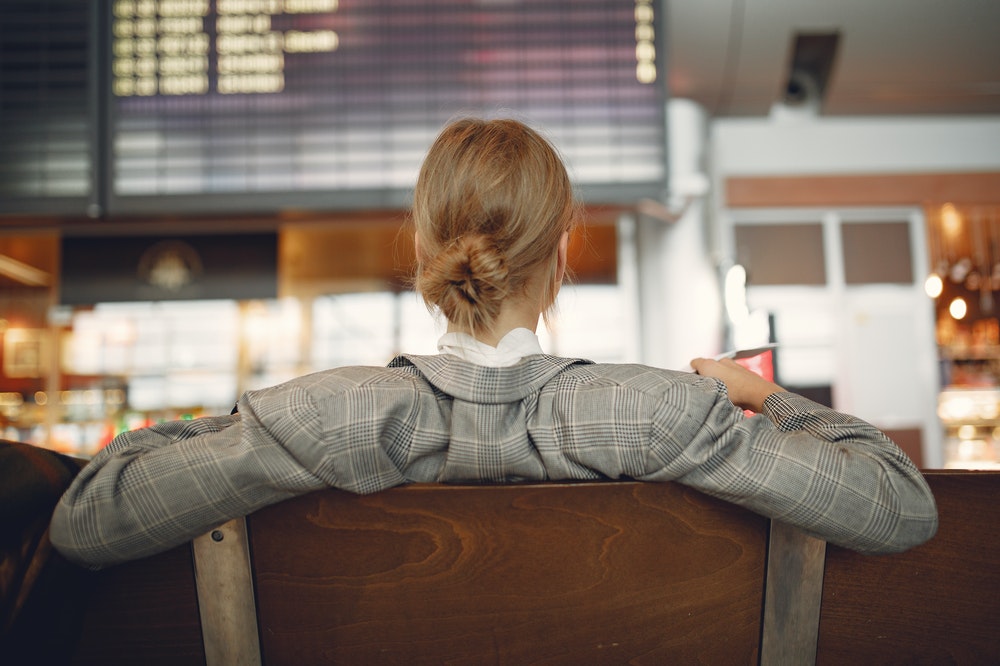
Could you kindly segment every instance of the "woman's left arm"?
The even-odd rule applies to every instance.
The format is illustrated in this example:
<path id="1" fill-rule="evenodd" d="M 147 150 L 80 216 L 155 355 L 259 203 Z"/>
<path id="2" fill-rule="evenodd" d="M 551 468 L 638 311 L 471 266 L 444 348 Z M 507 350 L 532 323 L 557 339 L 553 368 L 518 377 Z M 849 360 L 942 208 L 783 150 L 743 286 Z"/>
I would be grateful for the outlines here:
<path id="1" fill-rule="evenodd" d="M 167 422 L 119 435 L 84 467 L 58 503 L 51 522 L 50 535 L 53 545 L 68 558 L 93 569 L 159 553 L 189 540 L 226 521 L 290 497 L 324 487 L 324 483 L 302 467 L 282 446 L 271 440 L 267 430 L 254 423 L 252 413 Z"/>

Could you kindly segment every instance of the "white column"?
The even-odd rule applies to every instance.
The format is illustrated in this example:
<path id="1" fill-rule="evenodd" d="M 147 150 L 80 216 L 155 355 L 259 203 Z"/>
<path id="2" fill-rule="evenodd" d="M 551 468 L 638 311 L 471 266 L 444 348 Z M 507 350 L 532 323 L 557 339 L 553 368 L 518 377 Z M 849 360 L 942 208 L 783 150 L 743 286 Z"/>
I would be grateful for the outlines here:
<path id="1" fill-rule="evenodd" d="M 642 362 L 659 367 L 684 370 L 692 357 L 716 354 L 721 348 L 723 336 L 722 306 L 717 271 L 711 258 L 705 187 L 708 131 L 706 114 L 700 106 L 688 100 L 671 100 L 667 107 L 670 196 L 667 206 L 678 214 L 674 222 L 665 222 L 640 215 L 637 222 L 637 248 Z"/>

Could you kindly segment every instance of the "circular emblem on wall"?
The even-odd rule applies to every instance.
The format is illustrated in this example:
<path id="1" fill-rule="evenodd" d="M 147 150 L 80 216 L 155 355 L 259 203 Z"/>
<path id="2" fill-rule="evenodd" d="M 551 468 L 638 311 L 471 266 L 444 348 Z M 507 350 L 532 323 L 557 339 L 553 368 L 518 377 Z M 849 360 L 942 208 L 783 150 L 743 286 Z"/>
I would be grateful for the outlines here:
<path id="1" fill-rule="evenodd" d="M 200 256 L 192 246 L 180 240 L 165 240 L 156 243 L 143 252 L 137 270 L 139 279 L 152 286 L 171 292 L 176 292 L 195 281 L 202 274 L 203 268 Z"/>

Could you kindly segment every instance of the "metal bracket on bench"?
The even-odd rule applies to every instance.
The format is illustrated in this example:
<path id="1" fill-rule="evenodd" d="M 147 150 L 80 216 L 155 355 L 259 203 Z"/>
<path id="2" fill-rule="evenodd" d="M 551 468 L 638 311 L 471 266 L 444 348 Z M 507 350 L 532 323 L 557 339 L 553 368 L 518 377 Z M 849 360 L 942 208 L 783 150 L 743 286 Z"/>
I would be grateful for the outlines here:
<path id="1" fill-rule="evenodd" d="M 261 665 L 260 649 L 246 523 L 243 517 L 228 522 L 212 531 L 192 541 L 197 591 L 207 666 L 236 665 Z"/>
<path id="2" fill-rule="evenodd" d="M 815 664 L 825 566 L 826 542 L 807 535 L 796 528 L 772 520 L 770 527 L 760 662 L 761 666 L 781 666 L 786 664 L 809 665 Z"/>

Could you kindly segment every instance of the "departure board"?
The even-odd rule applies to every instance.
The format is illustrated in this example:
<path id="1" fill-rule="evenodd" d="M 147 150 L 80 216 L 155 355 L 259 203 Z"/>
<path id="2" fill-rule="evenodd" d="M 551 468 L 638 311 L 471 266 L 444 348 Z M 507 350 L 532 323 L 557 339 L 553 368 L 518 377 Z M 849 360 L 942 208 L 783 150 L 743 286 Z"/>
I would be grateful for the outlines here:
<path id="1" fill-rule="evenodd" d="M 354 208 L 405 205 L 427 147 L 447 121 L 462 115 L 518 118 L 545 133 L 562 153 L 584 201 L 606 203 L 631 202 L 643 197 L 663 198 L 666 177 L 665 84 L 658 57 L 662 53 L 661 0 L 112 0 L 110 6 L 108 206 L 112 213 Z"/>
<path id="2" fill-rule="evenodd" d="M 90 86 L 92 73 L 90 55 L 95 44 L 90 30 L 91 10 L 87 3 L 76 0 L 47 0 L 43 2 L 0 2 L 0 213 L 30 213 L 84 215 L 93 201 L 96 181 L 93 101 L 97 99 Z"/>

